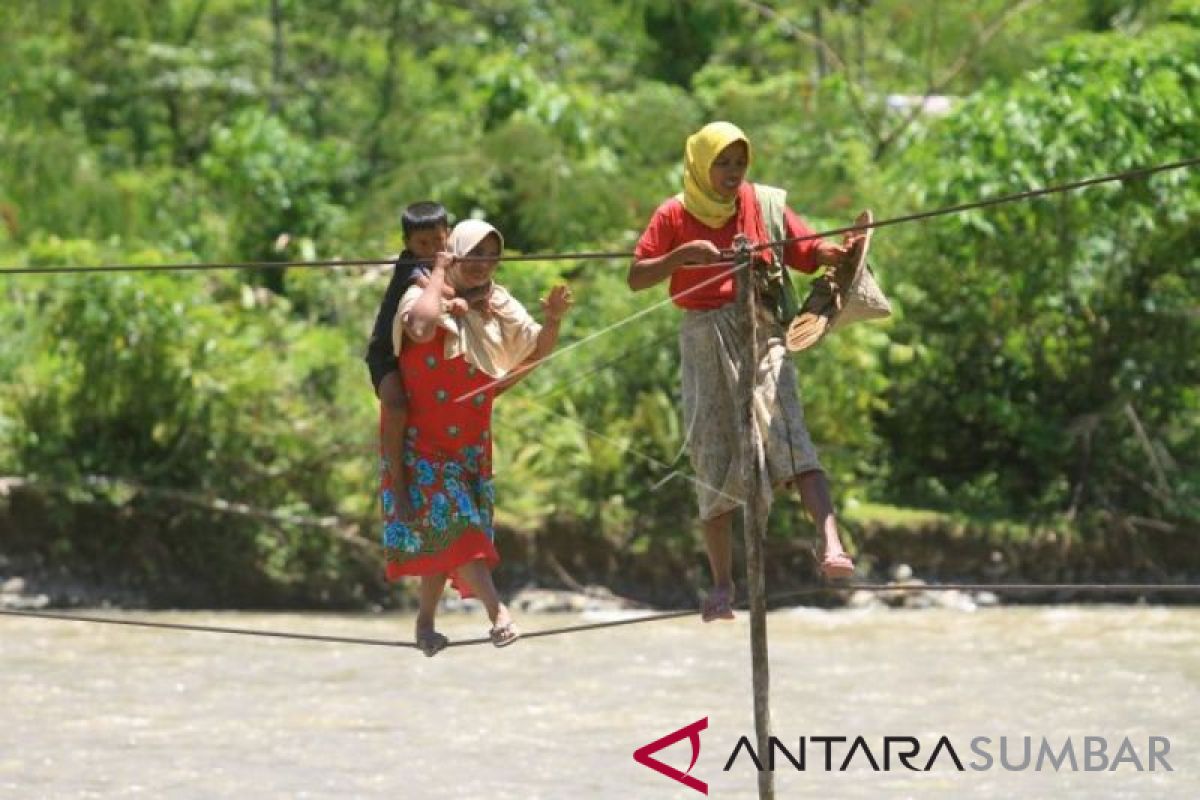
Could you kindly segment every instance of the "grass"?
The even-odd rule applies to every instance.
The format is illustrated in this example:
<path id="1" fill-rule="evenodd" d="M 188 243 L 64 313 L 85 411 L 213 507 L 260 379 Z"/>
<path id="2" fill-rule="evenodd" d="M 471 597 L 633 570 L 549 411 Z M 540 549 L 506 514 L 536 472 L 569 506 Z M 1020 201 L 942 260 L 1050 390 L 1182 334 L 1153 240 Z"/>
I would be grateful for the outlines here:
<path id="1" fill-rule="evenodd" d="M 1019 519 L 967 514 L 962 512 L 947 512 L 930 509 L 912 508 L 880 503 L 851 501 L 843 511 L 843 517 L 849 524 L 861 527 L 874 527 L 904 529 L 914 532 L 923 528 L 942 528 L 957 537 L 967 537 L 1018 542 L 1027 541 L 1048 528 L 1073 536 L 1074 526 L 1064 520 L 1036 523 Z"/>

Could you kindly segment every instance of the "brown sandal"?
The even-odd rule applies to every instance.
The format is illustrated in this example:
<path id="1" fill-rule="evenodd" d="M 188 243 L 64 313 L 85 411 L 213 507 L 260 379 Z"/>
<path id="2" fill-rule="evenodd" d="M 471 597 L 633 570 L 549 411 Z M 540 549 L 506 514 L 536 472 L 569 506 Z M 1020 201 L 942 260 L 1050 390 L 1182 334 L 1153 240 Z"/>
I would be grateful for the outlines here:
<path id="1" fill-rule="evenodd" d="M 497 625 L 490 629 L 489 633 L 489 637 L 494 646 L 498 648 L 509 646 L 520 638 L 520 634 L 513 622 L 510 621 L 502 625 Z"/>

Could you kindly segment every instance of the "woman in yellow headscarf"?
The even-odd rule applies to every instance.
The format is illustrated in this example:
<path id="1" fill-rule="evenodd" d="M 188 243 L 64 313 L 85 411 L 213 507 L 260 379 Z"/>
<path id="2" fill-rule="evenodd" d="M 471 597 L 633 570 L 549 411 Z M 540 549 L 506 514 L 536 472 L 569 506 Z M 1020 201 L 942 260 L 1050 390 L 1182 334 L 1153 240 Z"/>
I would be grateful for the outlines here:
<path id="1" fill-rule="evenodd" d="M 684 313 L 680 336 L 685 424 L 713 581 L 702 612 L 704 620 L 733 619 L 732 516 L 745 494 L 742 482 L 742 448 L 735 424 L 736 379 L 746 350 L 738 325 L 732 264 L 727 255 L 737 234 L 745 234 L 754 244 L 812 235 L 811 229 L 787 207 L 784 190 L 745 181 L 752 153 L 748 137 L 731 122 L 712 122 L 686 139 L 683 192 L 659 205 L 638 243 L 627 280 L 632 290 L 641 291 L 669 279 L 670 297 Z M 821 572 L 828 578 L 849 577 L 855 569 L 841 542 L 826 477 L 805 426 L 794 366 L 787 357 L 778 320 L 764 314 L 758 325 L 760 358 L 754 405 L 771 486 L 795 485 L 817 526 Z M 761 251 L 766 260 L 805 272 L 840 262 L 848 248 L 815 238 Z"/>

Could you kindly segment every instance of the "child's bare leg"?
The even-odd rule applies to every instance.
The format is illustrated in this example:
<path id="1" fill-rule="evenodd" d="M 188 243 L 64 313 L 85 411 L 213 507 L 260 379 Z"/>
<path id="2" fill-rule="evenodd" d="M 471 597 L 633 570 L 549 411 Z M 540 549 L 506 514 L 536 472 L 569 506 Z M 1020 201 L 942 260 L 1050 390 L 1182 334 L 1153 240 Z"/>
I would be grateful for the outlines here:
<path id="1" fill-rule="evenodd" d="M 846 554 L 842 544 L 826 475 L 822 470 L 810 470 L 797 477 L 796 483 L 802 502 L 817 527 L 817 537 L 820 544 L 819 557 L 826 559 Z"/>
<path id="2" fill-rule="evenodd" d="M 393 371 L 385 376 L 378 387 L 381 406 L 381 453 L 388 466 L 396 504 L 397 516 L 404 521 L 411 519 L 413 515 L 404 475 L 403 451 L 407 411 L 403 386 L 399 372 Z"/>

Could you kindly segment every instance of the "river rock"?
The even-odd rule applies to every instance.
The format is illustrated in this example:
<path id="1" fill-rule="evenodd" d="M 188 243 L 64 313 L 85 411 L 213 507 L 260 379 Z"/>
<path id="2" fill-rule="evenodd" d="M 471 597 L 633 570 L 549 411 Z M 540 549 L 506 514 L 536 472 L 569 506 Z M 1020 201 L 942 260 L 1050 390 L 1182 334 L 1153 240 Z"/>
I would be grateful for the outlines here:
<path id="1" fill-rule="evenodd" d="M 871 609 L 884 607 L 884 603 L 876 592 L 858 590 L 854 590 L 850 595 L 846 603 L 847 607 L 853 609 Z"/>
<path id="2" fill-rule="evenodd" d="M 515 610 L 526 613 L 574 613 L 619 610 L 637 608 L 637 604 L 614 594 L 605 587 L 595 586 L 588 586 L 581 592 L 575 591 L 528 588 L 517 591 L 508 604 Z"/>
<path id="3" fill-rule="evenodd" d="M 974 593 L 974 601 L 978 607 L 994 607 L 1000 605 L 1000 599 L 994 592 L 988 591 L 979 591 Z"/>
<path id="4" fill-rule="evenodd" d="M 957 611 L 972 612 L 977 611 L 977 604 L 969 594 L 956 590 L 925 593 L 930 595 L 934 605 L 938 607 Z"/>
<path id="5" fill-rule="evenodd" d="M 14 610 L 38 610 L 47 608 L 50 604 L 50 596 L 43 594 L 19 594 L 7 593 L 0 593 L 0 608 Z"/>

